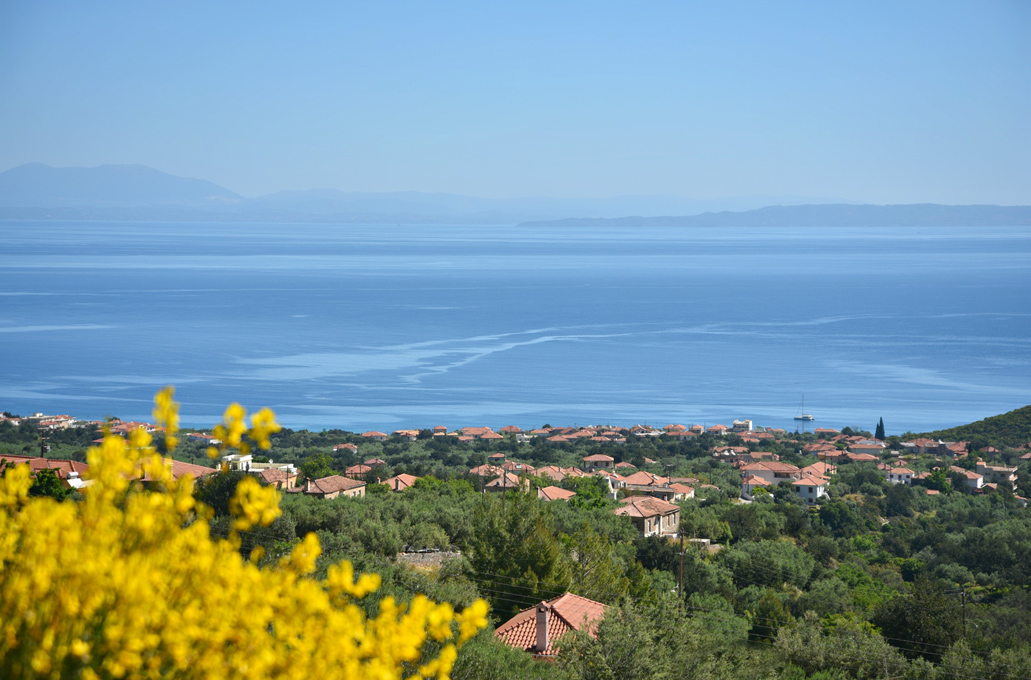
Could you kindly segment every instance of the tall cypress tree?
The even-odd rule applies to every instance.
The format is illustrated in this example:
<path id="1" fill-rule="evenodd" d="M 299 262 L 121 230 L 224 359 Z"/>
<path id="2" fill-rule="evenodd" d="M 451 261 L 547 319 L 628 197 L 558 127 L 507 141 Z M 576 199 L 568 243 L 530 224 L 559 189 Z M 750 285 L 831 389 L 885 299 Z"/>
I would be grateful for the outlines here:
<path id="1" fill-rule="evenodd" d="M 885 440 L 885 432 L 883 420 L 883 417 L 881 417 L 876 427 L 875 438 L 879 440 Z"/>

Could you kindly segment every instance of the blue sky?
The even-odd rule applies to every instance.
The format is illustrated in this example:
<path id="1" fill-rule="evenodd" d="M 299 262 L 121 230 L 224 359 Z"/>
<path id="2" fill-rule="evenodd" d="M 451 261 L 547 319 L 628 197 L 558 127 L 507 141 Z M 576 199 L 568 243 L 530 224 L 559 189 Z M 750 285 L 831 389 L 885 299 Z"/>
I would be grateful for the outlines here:
<path id="1" fill-rule="evenodd" d="M 28 2 L 4 0 L 0 4 L 0 171 L 32 160 L 60 166 L 139 162 L 171 173 L 209 179 L 245 195 L 321 187 L 363 191 L 441 191 L 491 197 L 538 195 L 573 197 L 661 194 L 703 199 L 737 196 L 813 196 L 885 203 L 921 202 L 1031 204 L 1031 2 L 648 2 L 376 3 L 306 2 Z"/>

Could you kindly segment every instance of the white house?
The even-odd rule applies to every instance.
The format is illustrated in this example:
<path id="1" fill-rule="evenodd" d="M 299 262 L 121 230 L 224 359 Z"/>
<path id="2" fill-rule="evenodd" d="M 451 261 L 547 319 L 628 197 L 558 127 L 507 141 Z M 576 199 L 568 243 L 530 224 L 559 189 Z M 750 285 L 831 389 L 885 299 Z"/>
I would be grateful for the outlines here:
<path id="1" fill-rule="evenodd" d="M 792 483 L 797 494 L 810 505 L 815 504 L 817 499 L 827 494 L 826 488 L 830 481 L 826 478 L 814 475 L 804 475 L 800 478 Z"/>
<path id="2" fill-rule="evenodd" d="M 984 484 L 984 478 L 982 474 L 955 466 L 950 466 L 950 472 L 961 474 L 964 478 L 966 485 L 974 490 L 982 488 Z"/>
<path id="3" fill-rule="evenodd" d="M 895 467 L 887 470 L 887 481 L 893 484 L 897 484 L 912 485 L 913 478 L 915 473 L 910 469 L 903 467 Z"/>
<path id="4" fill-rule="evenodd" d="M 733 431 L 738 432 L 751 432 L 753 429 L 753 421 L 749 419 L 745 419 L 741 420 L 734 420 L 732 423 L 732 427 Z"/>

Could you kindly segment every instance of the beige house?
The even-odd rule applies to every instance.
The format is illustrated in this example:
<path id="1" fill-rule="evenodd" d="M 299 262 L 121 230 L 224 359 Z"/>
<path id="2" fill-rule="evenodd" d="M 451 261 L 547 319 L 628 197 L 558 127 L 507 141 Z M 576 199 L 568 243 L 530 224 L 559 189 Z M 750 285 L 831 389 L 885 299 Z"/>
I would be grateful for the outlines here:
<path id="1" fill-rule="evenodd" d="M 855 454 L 866 454 L 876 456 L 880 455 L 886 448 L 886 445 L 882 442 L 869 440 L 865 440 L 860 442 L 856 442 L 849 445 L 848 451 Z"/>
<path id="2" fill-rule="evenodd" d="M 614 470 L 615 461 L 613 457 L 603 454 L 595 454 L 583 458 L 584 466 L 586 472 L 593 472 L 597 470 Z"/>
<path id="3" fill-rule="evenodd" d="M 986 464 L 983 460 L 978 460 L 976 467 L 976 472 L 984 477 L 984 483 L 992 483 L 1005 487 L 1014 492 L 1017 490 L 1017 467 L 995 466 Z"/>
<path id="4" fill-rule="evenodd" d="M 621 506 L 613 511 L 616 515 L 629 517 L 642 536 L 675 534 L 678 526 L 680 510 L 679 506 L 650 496 L 633 496 L 622 499 Z"/>
<path id="5" fill-rule="evenodd" d="M 800 469 L 792 465 L 776 461 L 758 461 L 742 466 L 740 469 L 745 477 L 752 476 L 758 477 L 775 486 L 782 481 L 787 481 L 792 482 L 800 478 L 801 474 Z"/>
<path id="6" fill-rule="evenodd" d="M 269 468 L 260 471 L 257 475 L 259 479 L 271 486 L 284 491 L 292 489 L 296 486 L 297 474 L 278 468 Z"/>
<path id="7" fill-rule="evenodd" d="M 333 499 L 339 496 L 356 497 L 361 497 L 365 496 L 366 483 L 361 481 L 338 475 L 333 475 L 315 480 L 308 480 L 302 488 L 296 488 L 292 490 L 325 499 Z"/>

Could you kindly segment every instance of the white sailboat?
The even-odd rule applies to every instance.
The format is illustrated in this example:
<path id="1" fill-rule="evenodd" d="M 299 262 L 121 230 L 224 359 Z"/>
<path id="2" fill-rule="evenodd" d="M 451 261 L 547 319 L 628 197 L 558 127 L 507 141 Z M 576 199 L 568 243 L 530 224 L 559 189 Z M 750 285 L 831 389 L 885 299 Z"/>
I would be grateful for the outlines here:
<path id="1" fill-rule="evenodd" d="M 802 396 L 802 401 L 800 406 L 798 412 L 794 418 L 797 421 L 813 421 L 815 417 L 811 414 L 805 413 L 804 402 L 804 393 Z"/>

